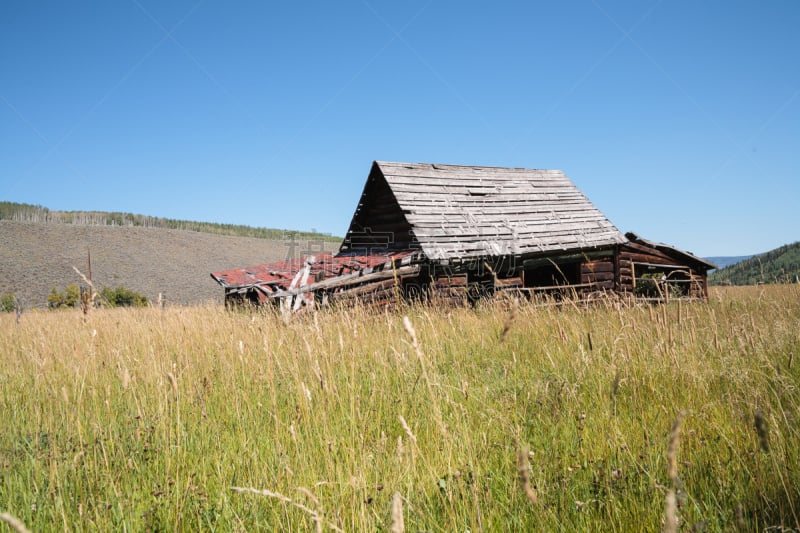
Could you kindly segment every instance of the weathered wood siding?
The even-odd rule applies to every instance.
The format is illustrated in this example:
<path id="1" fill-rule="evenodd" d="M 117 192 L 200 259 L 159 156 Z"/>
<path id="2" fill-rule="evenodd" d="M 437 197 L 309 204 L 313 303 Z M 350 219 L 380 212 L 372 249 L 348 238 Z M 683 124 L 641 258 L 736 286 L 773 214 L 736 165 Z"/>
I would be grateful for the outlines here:
<path id="1" fill-rule="evenodd" d="M 464 305 L 467 298 L 467 286 L 468 288 L 467 273 L 450 276 L 441 276 L 434 279 L 431 285 L 430 298 L 431 303 L 438 305 Z"/>
<path id="2" fill-rule="evenodd" d="M 601 260 L 586 262 L 581 264 L 581 284 L 591 284 L 593 290 L 600 290 L 611 291 L 615 290 L 615 266 L 612 258 L 607 260 Z"/>
<path id="3" fill-rule="evenodd" d="M 391 189 L 377 167 L 373 167 L 363 191 L 346 236 L 341 247 L 342 252 L 362 249 L 367 251 L 384 249 L 393 250 L 404 250 L 414 247 L 414 239 L 411 226 L 401 210 Z"/>

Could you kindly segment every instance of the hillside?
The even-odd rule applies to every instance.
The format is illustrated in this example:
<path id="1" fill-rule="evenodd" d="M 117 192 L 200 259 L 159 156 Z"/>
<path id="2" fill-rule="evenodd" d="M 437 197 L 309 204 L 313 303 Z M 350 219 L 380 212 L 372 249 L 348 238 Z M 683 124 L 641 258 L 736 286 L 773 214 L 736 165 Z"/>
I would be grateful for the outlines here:
<path id="1" fill-rule="evenodd" d="M 796 242 L 759 255 L 757 255 L 711 273 L 708 278 L 711 285 L 753 285 L 761 283 L 789 283 L 798 281 L 800 274 L 800 242 Z"/>
<path id="2" fill-rule="evenodd" d="M 87 252 L 91 253 L 92 276 L 97 288 L 122 286 L 144 294 L 153 302 L 161 291 L 170 303 L 189 304 L 211 301 L 222 302 L 223 291 L 209 276 L 210 272 L 253 265 L 286 258 L 291 248 L 289 239 L 271 239 L 225 235 L 196 231 L 127 225 L 84 225 L 65 223 L 41 223 L 0 220 L 0 294 L 13 293 L 28 307 L 44 307 L 51 288 L 63 289 L 69 283 L 81 284 L 81 280 L 72 267 L 87 273 Z M 339 244 L 319 239 L 296 238 L 295 255 L 337 249 Z"/>

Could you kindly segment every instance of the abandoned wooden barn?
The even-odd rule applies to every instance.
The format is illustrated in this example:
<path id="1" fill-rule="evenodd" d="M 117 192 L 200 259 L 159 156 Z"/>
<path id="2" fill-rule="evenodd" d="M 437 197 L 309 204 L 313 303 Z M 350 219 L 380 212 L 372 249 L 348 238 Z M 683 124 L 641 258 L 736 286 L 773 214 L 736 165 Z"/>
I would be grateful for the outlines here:
<path id="1" fill-rule="evenodd" d="M 622 234 L 561 171 L 430 164 L 378 162 L 374 162 L 339 252 L 215 273 L 211 276 L 224 287 L 226 303 L 272 303 L 295 311 L 306 305 L 357 299 L 381 305 L 406 300 L 458 303 L 477 300 L 504 290 L 521 295 L 590 298 L 600 295 L 615 295 L 655 300 L 674 298 L 707 299 L 707 272 L 716 265 L 673 247 L 643 239 L 632 233 Z"/>

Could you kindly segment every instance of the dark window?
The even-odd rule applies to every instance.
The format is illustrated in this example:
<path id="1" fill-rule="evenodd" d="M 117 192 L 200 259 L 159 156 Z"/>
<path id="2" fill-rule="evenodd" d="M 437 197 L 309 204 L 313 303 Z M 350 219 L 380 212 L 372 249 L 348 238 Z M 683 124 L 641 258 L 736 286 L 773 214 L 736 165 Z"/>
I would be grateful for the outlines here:
<path id="1" fill-rule="evenodd" d="M 525 269 L 524 274 L 524 287 L 548 287 L 579 284 L 580 280 L 580 263 L 568 263 L 566 264 L 550 264 L 544 265 L 531 269 Z"/>

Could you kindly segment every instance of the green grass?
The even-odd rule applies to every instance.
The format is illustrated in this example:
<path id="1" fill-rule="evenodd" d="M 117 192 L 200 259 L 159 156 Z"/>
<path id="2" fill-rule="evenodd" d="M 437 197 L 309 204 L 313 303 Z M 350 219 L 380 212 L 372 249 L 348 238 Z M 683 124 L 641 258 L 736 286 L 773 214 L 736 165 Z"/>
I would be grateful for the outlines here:
<path id="1" fill-rule="evenodd" d="M 500 302 L 473 309 L 438 310 L 420 307 L 375 315 L 356 309 L 284 319 L 271 314 L 227 312 L 218 307 L 101 310 L 84 320 L 78 312 L 47 312 L 0 316 L 0 508 L 34 530 L 309 530 L 389 530 L 393 494 L 401 495 L 407 531 L 661 531 L 667 491 L 676 488 L 681 530 L 732 531 L 800 528 L 799 418 L 800 288 L 786 287 L 717 290 L 708 304 L 631 307 L 539 307 Z M 677 453 L 678 478 L 674 483 L 667 474 L 667 450 L 672 426 L 683 412 Z M 530 449 L 526 466 L 538 502 L 531 504 L 519 480 L 519 449 Z M 420 349 L 402 323 L 408 315 Z M 757 413 L 766 427 L 761 436 L 754 426 Z M 263 493 L 235 491 L 232 487 L 253 488 Z"/>

